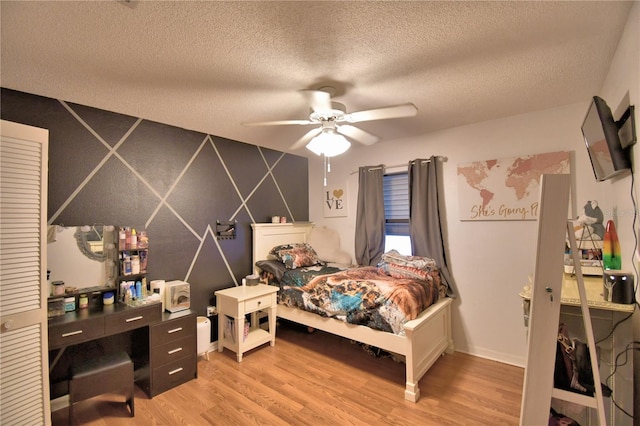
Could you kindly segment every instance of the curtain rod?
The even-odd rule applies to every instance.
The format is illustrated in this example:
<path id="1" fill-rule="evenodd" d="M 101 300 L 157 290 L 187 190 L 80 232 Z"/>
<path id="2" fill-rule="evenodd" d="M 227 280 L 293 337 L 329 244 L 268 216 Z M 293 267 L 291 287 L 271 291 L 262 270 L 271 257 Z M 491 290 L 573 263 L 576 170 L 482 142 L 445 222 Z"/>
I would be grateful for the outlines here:
<path id="1" fill-rule="evenodd" d="M 381 167 L 374 167 L 369 169 L 369 171 L 371 171 L 383 169 L 395 168 L 404 167 L 408 167 L 407 163 L 403 164 L 390 165 L 388 166 L 384 165 Z M 436 159 L 442 162 L 446 162 L 448 159 L 447 157 L 439 156 L 437 156 Z M 431 161 L 430 159 L 426 159 L 421 161 L 421 164 L 429 163 Z M 350 174 L 355 174 L 359 172 L 359 170 L 354 170 L 356 171 L 351 171 Z M 409 162 L 414 164 L 414 161 Z"/>

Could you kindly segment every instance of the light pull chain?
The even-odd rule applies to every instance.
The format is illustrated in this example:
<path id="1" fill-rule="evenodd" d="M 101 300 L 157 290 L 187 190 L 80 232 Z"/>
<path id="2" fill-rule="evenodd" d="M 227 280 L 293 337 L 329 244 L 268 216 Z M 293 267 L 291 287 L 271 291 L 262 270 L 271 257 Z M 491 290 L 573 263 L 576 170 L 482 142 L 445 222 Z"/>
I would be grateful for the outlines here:
<path id="1" fill-rule="evenodd" d="M 327 157 L 323 155 L 323 163 L 324 183 L 325 188 L 327 185 Z"/>
<path id="2" fill-rule="evenodd" d="M 330 161 L 330 157 L 328 157 L 323 154 L 323 165 L 324 181 L 324 185 L 326 188 L 327 184 L 327 173 L 330 173 L 331 171 Z"/>

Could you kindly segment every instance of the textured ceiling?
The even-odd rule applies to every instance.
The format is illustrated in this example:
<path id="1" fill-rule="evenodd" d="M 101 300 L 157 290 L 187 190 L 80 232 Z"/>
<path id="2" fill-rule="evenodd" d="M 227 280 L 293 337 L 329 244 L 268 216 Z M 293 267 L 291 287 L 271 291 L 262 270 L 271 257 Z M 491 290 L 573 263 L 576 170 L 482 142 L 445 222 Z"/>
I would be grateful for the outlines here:
<path id="1" fill-rule="evenodd" d="M 309 108 L 299 90 L 331 85 L 337 90 L 334 99 L 346 105 L 348 112 L 410 102 L 419 107 L 417 117 L 361 123 L 357 126 L 381 137 L 381 143 L 447 128 L 588 100 L 600 90 L 633 2 L 320 2 L 122 2 L 116 1 L 66 2 L 1 1 L 1 55 L 0 82 L 3 87 L 61 99 L 285 151 L 311 127 L 245 127 L 241 122 L 308 118 Z M 302 148 L 294 153 L 308 155 Z"/>

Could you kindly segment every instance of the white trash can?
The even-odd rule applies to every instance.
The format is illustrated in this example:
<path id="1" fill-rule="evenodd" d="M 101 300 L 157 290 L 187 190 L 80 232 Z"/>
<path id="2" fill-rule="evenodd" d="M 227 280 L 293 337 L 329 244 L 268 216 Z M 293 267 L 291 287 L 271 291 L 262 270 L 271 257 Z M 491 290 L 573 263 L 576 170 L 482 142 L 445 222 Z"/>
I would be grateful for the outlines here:
<path id="1" fill-rule="evenodd" d="M 208 354 L 210 345 L 211 329 L 211 324 L 210 320 L 206 317 L 202 316 L 197 316 L 197 355 L 203 355 L 208 361 Z"/>

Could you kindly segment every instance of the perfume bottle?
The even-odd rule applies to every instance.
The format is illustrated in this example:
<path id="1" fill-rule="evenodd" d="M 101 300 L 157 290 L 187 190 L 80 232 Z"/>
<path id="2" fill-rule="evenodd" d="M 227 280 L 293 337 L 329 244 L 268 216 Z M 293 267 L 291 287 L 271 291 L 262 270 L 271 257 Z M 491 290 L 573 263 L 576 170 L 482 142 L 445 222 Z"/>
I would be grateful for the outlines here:
<path id="1" fill-rule="evenodd" d="M 613 220 L 608 220 L 606 227 L 603 244 L 603 264 L 605 270 L 620 270 L 622 265 L 621 253 L 619 241 Z"/>

